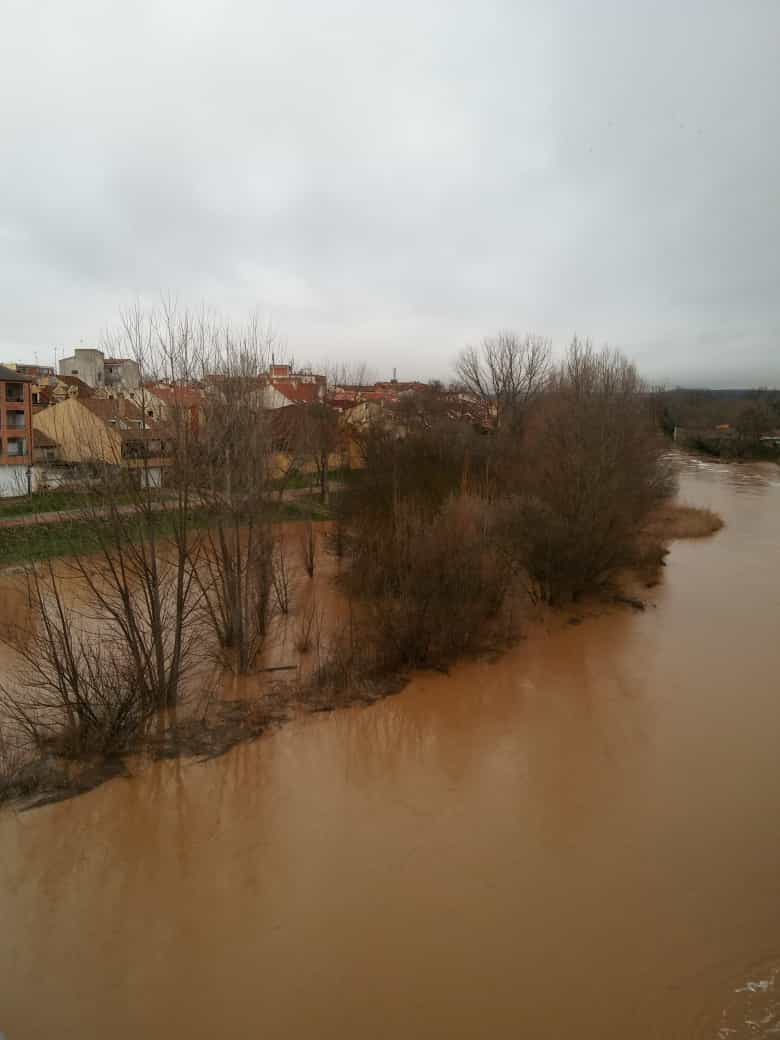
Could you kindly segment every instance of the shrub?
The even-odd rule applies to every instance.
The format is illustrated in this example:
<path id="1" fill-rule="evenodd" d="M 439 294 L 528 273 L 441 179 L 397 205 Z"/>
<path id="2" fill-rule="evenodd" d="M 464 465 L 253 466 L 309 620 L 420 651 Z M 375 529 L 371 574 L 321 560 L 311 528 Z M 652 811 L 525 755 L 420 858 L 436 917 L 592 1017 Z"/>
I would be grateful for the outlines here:
<path id="1" fill-rule="evenodd" d="M 491 519 L 490 507 L 481 500 L 465 496 L 452 497 L 438 514 L 430 517 L 414 505 L 398 505 L 393 512 L 393 524 L 382 551 L 365 553 L 359 541 L 352 542 L 361 565 L 352 567 L 347 586 L 360 598 L 356 630 L 366 668 L 381 673 L 423 665 L 442 665 L 479 643 L 487 621 L 496 615 L 503 602 L 510 574 L 488 536 Z"/>
<path id="2" fill-rule="evenodd" d="M 707 537 L 719 531 L 724 525 L 722 518 L 712 510 L 683 504 L 670 503 L 655 511 L 650 517 L 644 529 L 646 535 L 663 541 L 678 539 Z"/>

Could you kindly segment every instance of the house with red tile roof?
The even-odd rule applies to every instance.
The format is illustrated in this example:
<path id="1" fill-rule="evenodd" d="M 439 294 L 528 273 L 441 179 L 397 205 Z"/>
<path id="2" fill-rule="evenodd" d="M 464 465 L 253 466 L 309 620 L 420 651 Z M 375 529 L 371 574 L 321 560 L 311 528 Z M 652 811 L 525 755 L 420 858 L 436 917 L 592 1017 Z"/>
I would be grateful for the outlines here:
<path id="1" fill-rule="evenodd" d="M 186 413 L 194 430 L 202 420 L 207 399 L 205 391 L 199 386 L 189 385 L 175 385 L 163 383 L 147 383 L 127 395 L 146 417 L 155 421 L 164 423 L 173 419 L 177 413 Z"/>
<path id="2" fill-rule="evenodd" d="M 264 380 L 271 393 L 266 393 L 265 408 L 285 407 L 278 401 L 281 396 L 286 404 L 309 404 L 320 403 L 325 400 L 326 386 L 326 379 L 324 375 L 307 372 L 294 372 L 289 364 L 273 364 Z"/>

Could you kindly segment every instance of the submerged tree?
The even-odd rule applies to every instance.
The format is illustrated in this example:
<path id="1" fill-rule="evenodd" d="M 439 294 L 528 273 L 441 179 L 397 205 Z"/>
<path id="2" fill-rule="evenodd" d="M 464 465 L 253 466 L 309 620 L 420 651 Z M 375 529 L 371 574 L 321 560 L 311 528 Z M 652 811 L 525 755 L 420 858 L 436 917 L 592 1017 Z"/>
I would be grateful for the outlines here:
<path id="1" fill-rule="evenodd" d="M 198 556 L 194 509 L 199 489 L 194 447 L 197 427 L 187 409 L 171 407 L 161 422 L 152 422 L 146 411 L 143 384 L 150 373 L 165 373 L 171 387 L 190 387 L 210 337 L 209 324 L 165 306 L 160 312 L 144 313 L 138 307 L 124 315 L 120 332 L 111 342 L 111 349 L 136 359 L 141 373 L 141 395 L 137 404 L 125 399 L 99 401 L 99 423 L 88 422 L 86 412 L 78 438 L 91 463 L 79 518 L 93 533 L 98 552 L 73 557 L 68 566 L 89 593 L 89 609 L 110 639 L 125 650 L 144 703 L 160 707 L 176 705 L 182 680 L 199 642 L 193 624 L 198 596 L 194 579 Z"/>
<path id="2" fill-rule="evenodd" d="M 199 568 L 196 573 L 206 615 L 228 662 L 240 672 L 248 671 L 266 634 L 273 583 L 274 549 L 267 511 L 270 482 L 271 439 L 267 417 L 262 407 L 263 377 L 270 354 L 271 342 L 252 328 L 240 337 L 226 331 L 220 338 L 209 360 L 211 383 L 205 407 L 205 420 L 197 448 L 200 499 L 206 520 Z"/>
<path id="3" fill-rule="evenodd" d="M 28 599 L 37 623 L 33 629 L 12 629 L 5 640 L 16 656 L 15 680 L 0 684 L 0 704 L 7 722 L 13 726 L 19 747 L 70 756 L 126 750 L 158 705 L 137 682 L 137 672 L 128 643 L 110 632 L 89 626 L 86 605 L 78 602 L 78 590 L 64 588 L 50 562 L 39 569 L 29 568 L 26 575 Z"/>
<path id="4" fill-rule="evenodd" d="M 528 575 L 536 595 L 547 600 L 567 599 L 605 582 L 618 568 L 633 561 L 639 532 L 650 511 L 673 489 L 673 478 L 663 459 L 663 447 L 645 391 L 634 366 L 616 351 L 594 349 L 590 343 L 574 340 L 562 365 L 551 377 L 548 391 L 525 435 L 507 491 L 513 497 L 503 513 L 515 561 Z"/>

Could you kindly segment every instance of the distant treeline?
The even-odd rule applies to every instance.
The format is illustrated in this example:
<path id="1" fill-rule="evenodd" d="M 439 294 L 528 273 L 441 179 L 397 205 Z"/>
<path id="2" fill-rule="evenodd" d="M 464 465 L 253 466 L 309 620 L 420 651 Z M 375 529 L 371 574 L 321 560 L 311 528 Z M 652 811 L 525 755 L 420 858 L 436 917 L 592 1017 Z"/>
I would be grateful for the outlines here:
<path id="1" fill-rule="evenodd" d="M 780 454 L 777 444 L 770 439 L 780 428 L 780 391 L 759 388 L 711 390 L 677 388 L 669 391 L 659 391 L 657 395 L 659 422 L 666 433 L 672 437 L 676 429 L 684 432 L 686 443 L 692 447 L 723 457 L 776 457 Z"/>

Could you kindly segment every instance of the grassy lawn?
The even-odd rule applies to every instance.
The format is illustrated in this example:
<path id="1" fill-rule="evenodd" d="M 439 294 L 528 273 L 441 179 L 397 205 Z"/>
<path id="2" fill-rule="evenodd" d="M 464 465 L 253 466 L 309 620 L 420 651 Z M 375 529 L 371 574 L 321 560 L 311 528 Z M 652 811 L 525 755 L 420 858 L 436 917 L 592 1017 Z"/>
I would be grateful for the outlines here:
<path id="1" fill-rule="evenodd" d="M 97 537 L 93 528 L 83 523 L 63 521 L 55 524 L 43 524 L 0 529 L 0 566 L 55 557 L 73 553 L 95 551 L 98 547 Z"/>
<path id="2" fill-rule="evenodd" d="M 62 556 L 95 552 L 100 549 L 100 531 L 94 522 L 88 523 L 78 520 L 63 520 L 54 523 L 36 524 L 0 529 L 0 567 Z M 301 521 L 310 516 L 315 520 L 327 520 L 330 515 L 326 507 L 314 499 L 300 499 L 294 502 L 271 503 L 268 508 L 267 517 L 269 522 L 284 522 Z M 155 515 L 159 534 L 171 533 L 172 528 L 172 517 L 164 511 Z M 192 526 L 203 527 L 209 522 L 204 511 L 194 511 L 191 517 Z M 128 518 L 127 528 L 129 537 L 133 537 L 133 518 Z"/>
<path id="3" fill-rule="evenodd" d="M 278 489 L 279 487 L 292 490 L 297 489 L 312 488 L 316 489 L 319 485 L 319 480 L 316 473 L 307 474 L 296 471 L 285 478 L 276 480 L 271 482 L 271 486 Z M 329 482 L 341 482 L 350 471 L 347 469 L 335 469 L 329 470 Z"/>
<path id="4" fill-rule="evenodd" d="M 71 491 L 53 490 L 34 494 L 30 496 L 24 496 L 5 499 L 0 499 L 0 519 L 32 514 L 77 509 L 84 503 L 84 493 Z"/>
<path id="5" fill-rule="evenodd" d="M 53 512 L 77 511 L 88 505 L 92 508 L 100 505 L 100 497 L 87 491 L 53 490 L 16 498 L 0 499 L 0 520 L 15 517 Z M 121 504 L 129 504 L 134 500 L 131 494 L 116 495 L 113 500 Z M 153 491 L 155 498 L 158 493 Z"/>

